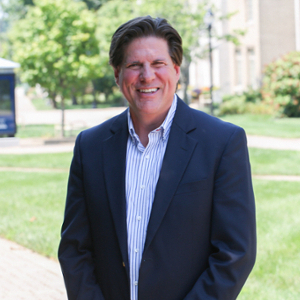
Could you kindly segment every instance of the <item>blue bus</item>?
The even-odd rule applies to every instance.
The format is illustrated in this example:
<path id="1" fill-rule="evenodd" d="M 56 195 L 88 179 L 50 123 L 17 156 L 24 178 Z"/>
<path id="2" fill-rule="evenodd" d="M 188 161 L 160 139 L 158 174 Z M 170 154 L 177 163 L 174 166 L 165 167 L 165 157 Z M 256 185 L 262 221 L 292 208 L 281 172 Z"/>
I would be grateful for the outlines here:
<path id="1" fill-rule="evenodd" d="M 16 131 L 15 105 L 15 95 L 14 91 L 15 85 L 15 74 L 0 74 L 0 136 L 5 136 L 12 137 L 15 135 Z"/>

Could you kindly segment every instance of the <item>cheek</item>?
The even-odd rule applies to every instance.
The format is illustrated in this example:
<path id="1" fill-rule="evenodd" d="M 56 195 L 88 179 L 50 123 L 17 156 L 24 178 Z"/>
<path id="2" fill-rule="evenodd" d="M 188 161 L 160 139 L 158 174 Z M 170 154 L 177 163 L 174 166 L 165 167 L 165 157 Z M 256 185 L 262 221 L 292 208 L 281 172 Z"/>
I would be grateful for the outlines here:
<path id="1" fill-rule="evenodd" d="M 179 75 L 173 70 L 168 70 L 164 69 L 159 72 L 159 76 L 162 81 L 170 85 L 171 86 L 176 86 L 177 82 L 179 79 Z"/>
<path id="2" fill-rule="evenodd" d="M 138 78 L 137 72 L 135 72 L 131 70 L 126 70 L 123 75 L 122 82 L 126 85 L 135 83 Z"/>

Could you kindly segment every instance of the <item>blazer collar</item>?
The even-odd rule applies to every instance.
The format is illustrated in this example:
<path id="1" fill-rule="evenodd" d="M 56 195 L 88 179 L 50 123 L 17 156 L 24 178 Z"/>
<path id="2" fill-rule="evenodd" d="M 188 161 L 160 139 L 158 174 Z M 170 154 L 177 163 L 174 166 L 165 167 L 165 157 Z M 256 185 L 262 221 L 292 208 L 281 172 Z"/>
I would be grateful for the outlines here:
<path id="1" fill-rule="evenodd" d="M 153 204 L 150 218 L 147 230 L 147 234 L 144 249 L 144 253 L 145 253 L 156 233 L 166 213 L 187 166 L 198 142 L 187 134 L 196 128 L 193 116 L 191 113 L 191 109 L 180 99 L 178 99 L 177 109 L 174 117 L 166 150 L 159 178 L 156 188 L 155 196 Z"/>

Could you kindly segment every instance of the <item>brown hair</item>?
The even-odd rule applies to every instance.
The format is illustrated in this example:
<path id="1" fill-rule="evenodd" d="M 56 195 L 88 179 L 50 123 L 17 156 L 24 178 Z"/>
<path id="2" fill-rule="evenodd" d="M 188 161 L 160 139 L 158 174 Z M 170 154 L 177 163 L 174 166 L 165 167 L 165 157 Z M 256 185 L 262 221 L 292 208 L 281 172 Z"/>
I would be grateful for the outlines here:
<path id="1" fill-rule="evenodd" d="M 130 42 L 137 38 L 147 37 L 152 36 L 164 39 L 168 42 L 169 53 L 172 60 L 176 65 L 180 66 L 182 61 L 183 52 L 182 47 L 182 40 L 180 36 L 176 30 L 168 23 L 166 19 L 160 18 L 153 18 L 149 15 L 144 17 L 138 17 L 128 21 L 120 26 L 113 35 L 112 38 L 109 54 L 109 63 L 115 68 L 120 67 L 123 61 L 123 58 L 126 47 L 128 46 Z"/>

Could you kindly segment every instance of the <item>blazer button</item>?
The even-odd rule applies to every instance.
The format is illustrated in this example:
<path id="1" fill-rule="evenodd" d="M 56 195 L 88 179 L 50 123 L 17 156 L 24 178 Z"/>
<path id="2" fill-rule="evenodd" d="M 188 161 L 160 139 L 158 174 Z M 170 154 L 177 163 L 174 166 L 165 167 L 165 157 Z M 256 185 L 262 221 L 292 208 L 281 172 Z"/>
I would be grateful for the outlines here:
<path id="1" fill-rule="evenodd" d="M 122 263 L 123 267 L 125 267 L 125 263 L 123 261 Z"/>

